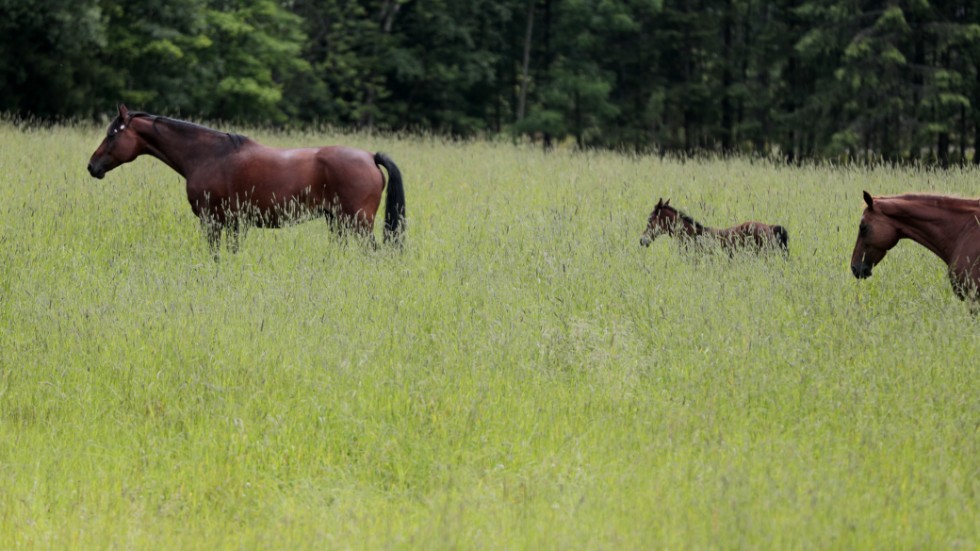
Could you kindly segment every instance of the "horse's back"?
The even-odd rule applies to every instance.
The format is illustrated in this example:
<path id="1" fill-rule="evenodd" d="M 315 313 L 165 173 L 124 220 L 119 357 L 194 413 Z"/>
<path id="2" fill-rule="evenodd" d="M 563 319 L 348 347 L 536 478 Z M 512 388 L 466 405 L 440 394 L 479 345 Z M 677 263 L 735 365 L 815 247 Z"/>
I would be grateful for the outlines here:
<path id="1" fill-rule="evenodd" d="M 317 149 L 315 156 L 317 170 L 328 196 L 337 198 L 340 207 L 348 215 L 356 215 L 372 222 L 380 203 L 385 183 L 384 175 L 375 163 L 373 154 L 361 149 L 344 146 L 328 146 Z"/>
<path id="2" fill-rule="evenodd" d="M 316 150 L 315 157 L 319 167 L 336 177 L 360 181 L 365 180 L 376 183 L 381 174 L 375 163 L 373 154 L 361 149 L 344 146 L 325 146 Z"/>
<path id="3" fill-rule="evenodd" d="M 788 232 L 783 226 L 766 224 L 762 222 L 750 221 L 741 224 L 732 228 L 734 234 L 739 235 L 748 240 L 754 247 L 763 248 L 770 247 L 776 245 L 784 249 L 788 249 Z"/>
<path id="4" fill-rule="evenodd" d="M 214 179 L 201 179 L 204 185 L 195 185 L 213 196 L 233 202 L 244 201 L 263 215 L 267 224 L 272 227 L 279 226 L 279 211 L 292 209 L 291 205 L 302 205 L 313 211 L 337 207 L 345 215 L 359 218 L 368 223 L 372 223 L 379 204 L 384 184 L 382 173 L 374 163 L 372 154 L 356 148 L 336 146 L 285 149 L 265 146 L 252 141 L 240 149 L 230 161 L 226 179 L 227 191 L 213 185 Z"/>

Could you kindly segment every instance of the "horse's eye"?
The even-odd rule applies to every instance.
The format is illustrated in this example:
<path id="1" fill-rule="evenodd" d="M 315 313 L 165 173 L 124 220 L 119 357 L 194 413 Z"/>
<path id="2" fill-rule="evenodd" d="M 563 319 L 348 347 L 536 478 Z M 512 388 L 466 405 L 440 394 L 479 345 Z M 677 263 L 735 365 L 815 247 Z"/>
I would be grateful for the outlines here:
<path id="1" fill-rule="evenodd" d="M 862 222 L 859 226 L 859 235 L 863 236 L 867 234 L 869 229 L 867 224 L 863 223 Z"/>

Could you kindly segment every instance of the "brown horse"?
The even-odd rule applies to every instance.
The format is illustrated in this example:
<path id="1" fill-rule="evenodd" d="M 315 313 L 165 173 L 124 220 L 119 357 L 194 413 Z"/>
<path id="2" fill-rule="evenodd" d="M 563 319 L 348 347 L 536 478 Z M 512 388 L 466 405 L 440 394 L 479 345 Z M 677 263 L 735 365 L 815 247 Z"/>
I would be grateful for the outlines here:
<path id="1" fill-rule="evenodd" d="M 860 221 L 858 236 L 851 260 L 851 272 L 859 279 L 871 277 L 873 268 L 900 239 L 909 238 L 924 246 L 946 262 L 952 287 L 959 298 L 980 301 L 980 209 L 980 200 L 934 195 L 910 194 L 885 197 L 872 197 L 866 190 L 863 194 L 866 207 Z"/>
<path id="2" fill-rule="evenodd" d="M 710 228 L 699 223 L 689 216 L 669 205 L 669 198 L 666 202 L 661 198 L 649 216 L 647 227 L 640 240 L 640 245 L 649 246 L 658 235 L 676 236 L 686 243 L 717 243 L 730 254 L 743 249 L 759 252 L 778 248 L 788 253 L 788 232 L 782 226 L 765 224 L 760 222 L 746 222 L 730 228 L 722 229 Z"/>
<path id="3" fill-rule="evenodd" d="M 240 235 L 250 226 L 276 228 L 295 220 L 322 214 L 336 229 L 348 228 L 369 236 L 386 182 L 380 167 L 384 167 L 388 174 L 384 235 L 385 241 L 400 240 L 404 229 L 405 200 L 401 174 L 394 162 L 385 155 L 342 146 L 298 149 L 279 149 L 264 146 L 244 136 L 222 132 L 186 122 L 140 112 L 130 112 L 121 104 L 117 116 L 109 126 L 106 137 L 90 159 L 88 170 L 93 177 L 101 179 L 107 172 L 144 154 L 158 158 L 186 179 L 187 196 L 194 214 L 199 217 L 206 234 L 211 251 L 217 258 L 222 231 L 228 228 L 231 250 L 237 252 Z"/>

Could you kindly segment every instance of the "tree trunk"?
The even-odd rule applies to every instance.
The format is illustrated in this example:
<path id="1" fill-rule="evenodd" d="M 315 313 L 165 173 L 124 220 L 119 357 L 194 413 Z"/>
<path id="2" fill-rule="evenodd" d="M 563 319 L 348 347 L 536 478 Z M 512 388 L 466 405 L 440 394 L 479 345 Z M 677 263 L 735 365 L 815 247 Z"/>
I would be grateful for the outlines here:
<path id="1" fill-rule="evenodd" d="M 980 167 L 980 117 L 974 112 L 974 139 L 973 164 Z M 980 109 L 980 81 L 980 60 L 975 65 L 974 101 L 973 106 L 974 110 Z"/>
<path id="2" fill-rule="evenodd" d="M 949 132 L 945 131 L 939 133 L 937 141 L 937 158 L 938 162 L 943 169 L 949 168 L 949 157 L 950 137 Z"/>
<path id="3" fill-rule="evenodd" d="M 517 120 L 520 121 L 524 119 L 526 111 L 526 105 L 527 93 L 529 82 L 529 72 L 531 48 L 533 33 L 534 14 L 535 0 L 528 0 L 527 9 L 527 17 L 523 48 L 522 65 L 517 112 Z"/>
<path id="4" fill-rule="evenodd" d="M 724 45 L 724 66 L 722 75 L 721 124 L 721 145 L 723 154 L 727 155 L 731 153 L 733 149 L 734 134 L 733 121 L 734 117 L 730 91 L 733 82 L 732 69 L 733 61 L 731 51 L 732 51 L 734 16 L 735 9 L 734 2 L 729 2 L 728 13 L 724 17 L 723 41 Z"/>
<path id="5" fill-rule="evenodd" d="M 551 39 L 552 5 L 552 0 L 544 0 L 544 17 L 543 40 L 544 50 L 542 55 L 544 68 L 544 86 L 550 85 L 551 69 L 552 64 Z M 552 147 L 552 136 L 549 132 L 545 132 L 543 139 L 543 148 L 549 151 Z"/>
<path id="6" fill-rule="evenodd" d="M 980 148 L 980 122 L 974 122 L 974 146 L 973 157 L 972 161 L 975 166 L 980 166 L 980 151 L 977 149 Z"/>
<path id="7" fill-rule="evenodd" d="M 967 110 L 965 106 L 961 106 L 960 113 L 959 151 L 958 165 L 963 166 L 966 162 L 967 136 L 968 131 L 967 128 Z"/>
<path id="8" fill-rule="evenodd" d="M 366 91 L 364 103 L 364 110 L 360 118 L 360 127 L 371 129 L 374 125 L 374 104 L 376 100 L 376 87 L 373 81 L 373 71 L 366 80 Z M 383 35 L 390 35 L 394 19 L 401 6 L 396 0 L 385 0 L 381 8 L 380 15 L 381 29 Z"/>

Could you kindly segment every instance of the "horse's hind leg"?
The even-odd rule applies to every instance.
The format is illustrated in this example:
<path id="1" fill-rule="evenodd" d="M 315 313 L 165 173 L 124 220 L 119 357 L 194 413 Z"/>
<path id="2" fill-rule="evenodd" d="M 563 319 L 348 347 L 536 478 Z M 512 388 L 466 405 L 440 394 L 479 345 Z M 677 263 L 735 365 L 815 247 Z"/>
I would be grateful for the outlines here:
<path id="1" fill-rule="evenodd" d="M 322 209 L 323 214 L 328 227 L 331 232 L 338 235 L 343 235 L 344 223 L 345 216 L 340 205 L 339 198 L 334 197 L 334 199 L 326 204 Z"/>
<path id="2" fill-rule="evenodd" d="M 346 244 L 352 239 L 363 242 L 368 242 L 372 245 L 375 245 L 373 230 L 373 221 L 359 212 L 353 215 L 343 212 L 338 204 L 333 207 L 326 209 L 325 216 L 328 226 L 334 234 L 338 236 L 342 242 Z"/>
<path id="3" fill-rule="evenodd" d="M 362 243 L 366 244 L 377 249 L 377 243 L 375 239 L 373 230 L 374 226 L 374 220 L 368 216 L 364 216 L 362 213 L 358 213 L 352 221 L 350 232 Z"/>

